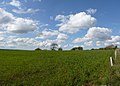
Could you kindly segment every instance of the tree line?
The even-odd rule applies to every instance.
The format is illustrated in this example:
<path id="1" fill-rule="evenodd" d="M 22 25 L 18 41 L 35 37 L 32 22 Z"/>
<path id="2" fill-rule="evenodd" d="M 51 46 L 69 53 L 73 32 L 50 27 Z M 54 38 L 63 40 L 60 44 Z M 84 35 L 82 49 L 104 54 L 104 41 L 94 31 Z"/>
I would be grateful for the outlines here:
<path id="1" fill-rule="evenodd" d="M 50 50 L 61 50 L 62 51 L 63 50 L 61 46 L 60 48 L 57 43 L 52 43 L 50 46 Z M 77 47 L 74 47 L 70 50 L 83 50 L 83 47 L 79 47 L 81 46 Z M 43 49 L 37 48 L 34 50 L 41 50 Z"/>

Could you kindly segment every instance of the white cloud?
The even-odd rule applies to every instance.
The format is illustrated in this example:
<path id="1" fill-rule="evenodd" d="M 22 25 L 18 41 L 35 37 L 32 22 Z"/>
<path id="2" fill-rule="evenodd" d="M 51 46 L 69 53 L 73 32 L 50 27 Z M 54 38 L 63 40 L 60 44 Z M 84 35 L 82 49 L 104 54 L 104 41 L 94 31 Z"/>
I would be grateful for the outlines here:
<path id="1" fill-rule="evenodd" d="M 104 45 L 105 42 L 108 46 L 107 40 L 108 41 L 109 40 L 111 40 L 111 31 L 112 33 L 111 29 L 107 28 L 95 27 L 91 27 L 93 28 L 90 28 L 85 36 L 81 38 L 77 38 L 73 40 L 73 43 L 85 43 L 83 44 L 87 47 L 88 46 L 93 46 L 94 45 L 99 46 Z"/>
<path id="2" fill-rule="evenodd" d="M 95 14 L 97 11 L 97 9 L 88 8 L 90 9 L 86 10 L 87 13 L 93 15 L 91 14 Z"/>
<path id="3" fill-rule="evenodd" d="M 111 40 L 108 40 L 108 42 L 120 42 L 120 36 L 111 36 Z"/>
<path id="4" fill-rule="evenodd" d="M 31 1 L 34 2 L 41 2 L 43 0 L 25 0 L 25 2 Z"/>
<path id="5" fill-rule="evenodd" d="M 54 17 L 52 16 L 50 16 L 50 20 L 54 20 Z"/>
<path id="6" fill-rule="evenodd" d="M 11 36 L 7 37 L 0 37 L 0 44 L 3 44 L 1 45 L 0 46 L 0 47 L 11 48 L 25 49 L 34 49 L 36 47 L 42 47 L 43 45 L 43 43 L 34 39 L 35 38 L 23 38 L 14 36 Z"/>
<path id="7" fill-rule="evenodd" d="M 0 31 L 0 36 L 2 36 L 6 33 L 4 31 Z"/>
<path id="8" fill-rule="evenodd" d="M 61 40 L 65 40 L 69 38 L 68 37 L 66 34 L 60 33 L 59 35 L 58 33 L 57 39 Z"/>
<path id="9" fill-rule="evenodd" d="M 57 25 L 60 26 L 59 31 L 61 31 L 71 33 L 75 33 L 79 31 L 80 29 L 89 28 L 94 26 L 96 22 L 96 19 L 90 15 L 89 15 L 84 12 L 79 12 L 81 13 L 78 13 L 74 15 L 67 15 L 69 16 L 60 15 L 56 16 L 55 20 L 60 21 L 61 21 L 61 24 Z"/>
<path id="10" fill-rule="evenodd" d="M 89 42 L 84 42 L 84 45 L 87 46 L 93 46 L 93 41 L 87 41 Z"/>
<path id="11" fill-rule="evenodd" d="M 50 39 L 48 38 L 53 39 L 55 39 L 51 41 L 57 43 L 59 44 L 65 42 L 66 39 L 68 39 L 68 36 L 65 34 L 58 32 L 60 31 L 54 30 L 49 29 L 49 31 L 47 28 L 45 31 L 44 29 L 41 33 L 40 32 L 36 38 L 37 39 Z M 51 43 L 51 42 L 50 41 L 50 43 Z"/>
<path id="12" fill-rule="evenodd" d="M 18 14 L 24 14 L 31 13 L 35 13 L 41 10 L 37 9 L 32 9 L 34 8 L 25 9 L 19 8 L 21 9 L 13 9 L 12 11 Z"/>
<path id="13" fill-rule="evenodd" d="M 95 27 L 91 27 L 93 28 L 90 28 L 85 36 L 86 37 L 91 39 L 95 39 L 101 41 L 107 40 L 111 38 L 111 33 L 112 33 L 111 29 L 107 28 Z"/>
<path id="14" fill-rule="evenodd" d="M 35 1 L 41 2 L 43 0 L 32 0 Z"/>
<path id="15" fill-rule="evenodd" d="M 4 37 L 0 37 L 0 41 L 3 41 L 5 38 Z"/>
<path id="16" fill-rule="evenodd" d="M 14 16 L 10 13 L 6 12 L 4 9 L 0 8 L 0 25 L 9 23 L 10 22 L 14 20 Z"/>
<path id="17" fill-rule="evenodd" d="M 21 2 L 18 0 L 12 0 L 9 4 L 16 7 L 20 7 L 21 6 Z"/>
<path id="18" fill-rule="evenodd" d="M 86 37 L 82 37 L 84 38 L 77 38 L 73 40 L 73 43 L 78 43 L 85 42 L 90 40 L 90 38 Z"/>
<path id="19" fill-rule="evenodd" d="M 42 32 L 38 34 L 37 38 L 44 39 L 45 39 L 57 36 L 59 33 L 57 30 L 43 30 Z"/>
<path id="20" fill-rule="evenodd" d="M 15 33 L 17 33 L 21 34 L 30 32 L 35 30 L 39 27 L 37 27 L 37 23 L 34 21 L 29 19 L 17 18 L 16 18 L 14 22 L 8 24 L 7 27 L 7 31 Z"/>
<path id="21" fill-rule="evenodd" d="M 104 44 L 104 45 L 108 45 L 106 46 L 113 44 L 113 45 L 117 45 L 120 46 L 120 36 L 111 36 L 111 39 L 107 40 Z"/>
<path id="22" fill-rule="evenodd" d="M 102 46 L 104 43 L 101 41 L 96 41 L 96 46 Z"/>
<path id="23" fill-rule="evenodd" d="M 19 34 L 26 33 L 36 30 L 38 27 L 38 21 L 35 21 L 31 19 L 21 18 L 13 16 L 12 14 L 8 12 L 1 8 L 0 9 L 0 25 L 1 29 L 5 30 L 9 32 L 18 33 Z"/>
<path id="24" fill-rule="evenodd" d="M 68 22 L 68 21 L 70 17 L 70 15 L 68 16 L 61 15 L 57 15 L 55 18 L 55 21 L 58 21 L 63 23 L 63 24 Z"/>

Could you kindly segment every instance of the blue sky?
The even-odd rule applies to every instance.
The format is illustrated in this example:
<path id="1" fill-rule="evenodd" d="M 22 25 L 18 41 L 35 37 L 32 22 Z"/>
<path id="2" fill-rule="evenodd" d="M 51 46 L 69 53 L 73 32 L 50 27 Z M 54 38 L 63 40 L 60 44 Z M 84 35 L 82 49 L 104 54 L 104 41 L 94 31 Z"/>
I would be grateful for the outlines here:
<path id="1" fill-rule="evenodd" d="M 115 45 L 120 46 L 120 28 L 119 30 L 120 24 L 120 13 L 119 9 L 120 7 L 119 5 L 120 1 L 118 0 L 6 0 L 1 0 L 0 3 L 0 48 L 9 49 L 34 49 L 38 47 L 42 48 L 43 49 L 49 49 L 52 42 L 53 43 L 57 43 L 58 45 L 64 49 L 70 49 L 73 47 L 77 46 L 81 46 L 85 49 L 98 48 L 107 46 L 112 44 Z"/>

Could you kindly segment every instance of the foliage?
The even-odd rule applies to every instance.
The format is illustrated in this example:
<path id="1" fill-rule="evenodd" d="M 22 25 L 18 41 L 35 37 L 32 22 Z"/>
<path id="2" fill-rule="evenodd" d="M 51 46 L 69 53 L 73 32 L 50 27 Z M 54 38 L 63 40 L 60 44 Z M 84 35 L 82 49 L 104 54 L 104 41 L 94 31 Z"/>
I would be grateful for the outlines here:
<path id="1" fill-rule="evenodd" d="M 83 47 L 75 47 L 70 50 L 83 50 Z"/>
<path id="2" fill-rule="evenodd" d="M 40 48 L 36 48 L 35 50 L 42 50 Z"/>
<path id="3" fill-rule="evenodd" d="M 53 50 L 54 50 L 58 48 L 58 44 L 54 43 L 53 42 L 50 46 L 52 51 Z"/>
<path id="4" fill-rule="evenodd" d="M 63 50 L 60 46 L 60 48 L 57 49 L 61 51 Z"/>
<path id="5" fill-rule="evenodd" d="M 5 50 L 1 50 L 0 53 L 0 86 L 97 86 L 104 85 L 108 84 L 110 75 L 109 72 L 110 69 L 109 64 L 109 57 L 114 54 L 112 50 L 103 51 L 105 50 L 99 51 L 101 50 L 85 51 L 40 51 L 19 51 Z"/>

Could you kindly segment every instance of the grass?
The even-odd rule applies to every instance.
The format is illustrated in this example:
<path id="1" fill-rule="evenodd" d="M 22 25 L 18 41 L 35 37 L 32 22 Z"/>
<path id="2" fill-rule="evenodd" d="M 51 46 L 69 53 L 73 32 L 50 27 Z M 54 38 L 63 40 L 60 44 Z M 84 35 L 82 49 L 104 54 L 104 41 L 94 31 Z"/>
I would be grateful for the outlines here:
<path id="1" fill-rule="evenodd" d="M 115 66 L 111 67 L 111 84 L 110 82 L 111 86 L 119 86 L 120 84 L 120 54 L 118 54 L 116 59 L 112 59 L 114 60 L 114 65 Z"/>
<path id="2" fill-rule="evenodd" d="M 93 86 L 106 85 L 109 83 L 110 79 L 110 68 L 109 57 L 112 56 L 114 51 L 110 50 L 105 50 L 107 51 L 102 50 L 84 51 L 29 51 L 5 50 L 1 50 L 0 53 L 0 85 L 3 86 Z"/>

